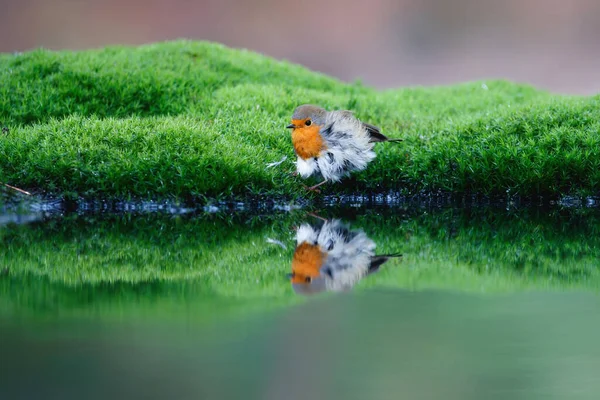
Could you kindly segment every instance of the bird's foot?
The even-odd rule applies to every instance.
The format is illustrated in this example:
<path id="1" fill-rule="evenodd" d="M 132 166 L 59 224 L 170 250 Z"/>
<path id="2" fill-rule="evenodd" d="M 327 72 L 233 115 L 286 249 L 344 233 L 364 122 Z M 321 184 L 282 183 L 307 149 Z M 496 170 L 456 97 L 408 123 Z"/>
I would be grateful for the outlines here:
<path id="1" fill-rule="evenodd" d="M 317 193 L 321 193 L 321 190 L 319 189 L 319 185 L 310 186 L 310 187 L 306 185 L 303 185 L 304 189 L 308 190 L 306 191 L 311 191 Z"/>
<path id="2" fill-rule="evenodd" d="M 305 185 L 303 185 L 305 189 L 309 191 L 313 191 L 317 193 L 319 193 L 322 191 L 318 188 L 328 182 L 325 180 L 313 186 L 309 187 Z"/>

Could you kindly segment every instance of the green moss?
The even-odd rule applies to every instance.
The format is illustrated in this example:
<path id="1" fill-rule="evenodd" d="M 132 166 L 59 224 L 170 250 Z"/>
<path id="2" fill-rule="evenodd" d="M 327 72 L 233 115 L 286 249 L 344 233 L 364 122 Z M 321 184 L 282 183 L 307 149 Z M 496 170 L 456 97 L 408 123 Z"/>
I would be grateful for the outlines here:
<path id="1" fill-rule="evenodd" d="M 395 89 L 379 92 L 357 84 L 346 84 L 288 63 L 210 43 L 177 41 L 131 48 L 117 47 L 79 52 L 55 52 L 39 50 L 17 55 L 3 55 L 0 59 L 0 122 L 10 130 L 0 136 L 0 180 L 26 189 L 75 196 L 118 197 L 174 197 L 272 195 L 303 195 L 300 179 L 291 177 L 293 153 L 286 125 L 293 109 L 301 103 L 316 103 L 328 108 L 352 109 L 359 118 L 381 126 L 385 134 L 406 139 L 401 144 L 377 144 L 378 158 L 364 171 L 341 183 L 324 188 L 331 193 L 392 189 L 408 192 L 442 190 L 457 193 L 503 194 L 507 191 L 524 195 L 597 194 L 600 181 L 600 96 L 585 98 L 552 95 L 527 86 L 500 81 L 476 82 L 445 87 Z M 265 164 L 279 160 L 286 155 L 289 161 L 275 168 L 267 169 Z"/>

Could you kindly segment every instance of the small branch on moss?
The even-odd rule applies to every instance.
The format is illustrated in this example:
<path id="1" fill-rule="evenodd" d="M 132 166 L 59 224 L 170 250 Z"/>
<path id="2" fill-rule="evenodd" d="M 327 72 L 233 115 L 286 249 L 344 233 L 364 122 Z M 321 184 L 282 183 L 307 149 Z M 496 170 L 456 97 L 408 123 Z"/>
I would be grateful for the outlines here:
<path id="1" fill-rule="evenodd" d="M 1 183 L 5 186 L 11 189 L 27 195 L 31 196 L 31 193 L 30 193 L 26 191 L 10 185 L 5 183 Z"/>

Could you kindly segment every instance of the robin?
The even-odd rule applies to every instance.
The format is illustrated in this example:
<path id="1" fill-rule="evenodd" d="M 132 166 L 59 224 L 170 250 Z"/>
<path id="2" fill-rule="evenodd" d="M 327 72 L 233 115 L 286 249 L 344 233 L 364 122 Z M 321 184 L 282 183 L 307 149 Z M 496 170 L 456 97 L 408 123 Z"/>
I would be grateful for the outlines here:
<path id="1" fill-rule="evenodd" d="M 322 219 L 321 222 L 313 224 L 305 223 L 299 226 L 296 232 L 296 241 L 297 245 L 292 260 L 292 271 L 288 276 L 295 292 L 301 294 L 311 294 L 326 291 L 343 291 L 351 289 L 356 283 L 366 276 L 378 271 L 382 264 L 392 258 L 401 257 L 402 254 L 375 255 L 376 244 L 361 230 L 351 230 L 349 226 L 337 219 L 329 220 Z"/>
<path id="2" fill-rule="evenodd" d="M 304 104 L 295 109 L 291 119 L 291 123 L 286 128 L 292 129 L 291 137 L 294 149 L 297 156 L 296 166 L 297 170 L 294 174 L 306 178 L 321 174 L 323 181 L 307 189 L 313 191 L 318 191 L 318 187 L 329 181 L 337 182 L 352 172 L 364 170 L 369 162 L 377 156 L 372 149 L 377 142 L 399 142 L 403 139 L 391 139 L 382 134 L 378 127 L 358 120 L 350 111 L 345 110 L 329 111 L 314 105 Z"/>

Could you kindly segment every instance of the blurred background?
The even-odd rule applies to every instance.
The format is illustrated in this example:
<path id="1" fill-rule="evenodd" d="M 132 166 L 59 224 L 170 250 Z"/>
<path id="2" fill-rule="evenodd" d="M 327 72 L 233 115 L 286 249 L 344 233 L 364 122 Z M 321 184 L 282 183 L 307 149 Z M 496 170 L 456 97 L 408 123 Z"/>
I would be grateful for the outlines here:
<path id="1" fill-rule="evenodd" d="M 347 81 L 359 80 L 378 89 L 412 85 L 435 85 L 482 79 L 503 78 L 534 85 L 557 93 L 574 94 L 594 94 L 600 92 L 600 0 L 307 0 L 301 1 L 277 0 L 0 0 L 0 52 L 23 51 L 38 47 L 54 49 L 82 49 L 114 44 L 137 44 L 181 38 L 217 41 L 232 47 L 247 48 L 280 59 L 286 59 Z"/>

